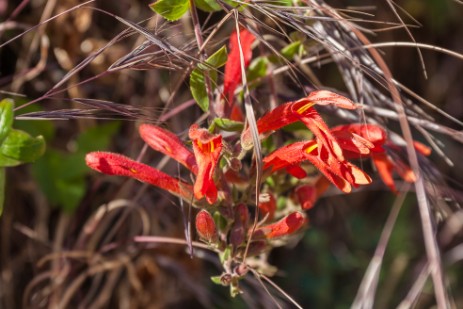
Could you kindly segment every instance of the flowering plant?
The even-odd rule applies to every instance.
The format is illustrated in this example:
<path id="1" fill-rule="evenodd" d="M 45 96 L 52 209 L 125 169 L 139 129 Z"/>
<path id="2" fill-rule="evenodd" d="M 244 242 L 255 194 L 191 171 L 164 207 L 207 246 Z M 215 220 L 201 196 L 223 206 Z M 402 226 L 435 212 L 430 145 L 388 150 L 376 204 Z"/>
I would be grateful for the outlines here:
<path id="1" fill-rule="evenodd" d="M 347 124 L 329 128 L 317 110 L 317 106 L 333 106 L 340 109 L 354 110 L 362 107 L 345 97 L 327 90 L 319 90 L 310 93 L 301 99 L 281 104 L 256 120 L 256 129 L 259 143 L 269 138 L 271 134 L 296 122 L 304 124 L 313 137 L 281 145 L 272 151 L 269 146 L 263 148 L 262 171 L 247 155 L 253 148 L 252 128 L 229 130 L 213 125 L 208 129 L 192 124 L 189 129 L 189 140 L 185 143 L 175 134 L 157 125 L 143 124 L 139 127 L 139 134 L 149 147 L 167 156 L 184 166 L 194 180 L 190 182 L 167 174 L 159 170 L 121 155 L 107 152 L 92 152 L 87 154 L 86 162 L 89 167 L 104 174 L 130 177 L 167 191 L 198 209 L 195 222 L 196 231 L 199 238 L 220 255 L 224 271 L 221 275 L 213 278 L 214 282 L 230 286 L 232 295 L 240 292 L 239 281 L 247 272 L 254 259 L 263 259 L 272 248 L 280 245 L 308 226 L 309 219 L 305 211 L 313 207 L 316 202 L 331 185 L 345 193 L 351 193 L 352 189 L 370 184 L 373 178 L 349 160 L 371 159 L 382 180 L 392 191 L 396 191 L 392 175 L 395 170 L 405 181 L 412 182 L 416 179 L 407 164 L 391 160 L 386 149 L 398 146 L 388 140 L 386 132 L 381 126 L 374 124 Z M 252 57 L 251 47 L 256 38 L 246 30 L 241 30 L 239 36 L 243 42 L 239 45 L 236 32 L 230 38 L 231 51 L 225 70 L 224 89 L 221 95 L 222 107 L 216 109 L 229 118 L 224 120 L 237 124 L 244 119 L 234 94 L 242 80 L 239 63 L 242 48 L 244 68 L 248 66 Z M 269 269 L 261 262 L 251 270 L 268 274 Z M 429 148 L 417 143 L 417 150 L 429 155 Z M 261 172 L 262 183 L 254 183 Z"/>
<path id="2" fill-rule="evenodd" d="M 194 124 L 189 128 L 189 147 L 175 134 L 156 125 L 144 124 L 139 127 L 139 135 L 151 148 L 173 159 L 186 168 L 195 180 L 190 182 L 166 174 L 159 170 L 121 155 L 104 152 L 93 152 L 86 155 L 87 165 L 93 169 L 106 174 L 130 177 L 170 192 L 199 209 L 195 225 L 198 236 L 220 255 L 224 266 L 224 273 L 213 280 L 231 287 L 232 296 L 240 291 L 238 282 L 246 273 L 251 259 L 268 251 L 307 226 L 308 218 L 304 210 L 310 209 L 331 183 L 345 194 L 351 192 L 352 188 L 370 184 L 373 178 L 348 160 L 371 157 L 384 182 L 395 192 L 391 174 L 394 169 L 407 181 L 414 181 L 413 174 L 408 166 L 394 164 L 387 154 L 384 147 L 391 145 L 383 128 L 373 124 L 350 124 L 329 128 L 317 111 L 316 106 L 332 105 L 338 108 L 353 110 L 360 106 L 345 97 L 326 90 L 313 91 L 301 99 L 279 105 L 256 121 L 259 140 L 267 139 L 272 133 L 296 122 L 302 122 L 312 134 L 313 138 L 285 144 L 263 156 L 263 184 L 258 183 L 260 195 L 254 196 L 255 180 L 259 172 L 256 165 L 246 160 L 246 155 L 253 147 L 252 133 L 249 127 L 237 133 L 225 135 L 213 125 L 209 130 Z M 229 62 L 236 65 L 226 65 L 224 98 L 228 107 L 224 109 L 236 122 L 241 116 L 233 95 L 241 79 L 236 69 L 238 56 L 232 47 Z M 249 32 L 241 31 L 241 37 L 246 41 L 243 48 L 247 49 L 245 65 L 249 65 L 251 44 L 255 39 Z M 236 36 L 232 36 L 232 44 L 236 47 Z M 315 175 L 308 177 L 308 171 L 315 171 Z"/>

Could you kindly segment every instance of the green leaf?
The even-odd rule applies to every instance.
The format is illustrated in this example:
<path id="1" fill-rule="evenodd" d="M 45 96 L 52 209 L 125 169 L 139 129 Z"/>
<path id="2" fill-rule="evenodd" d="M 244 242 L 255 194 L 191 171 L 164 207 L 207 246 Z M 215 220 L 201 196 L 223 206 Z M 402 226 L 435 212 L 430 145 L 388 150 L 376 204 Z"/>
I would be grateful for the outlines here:
<path id="1" fill-rule="evenodd" d="M 43 158 L 39 159 L 32 167 L 33 175 L 42 190 L 52 205 L 60 207 L 65 211 L 71 213 L 77 208 L 85 193 L 86 188 L 85 183 L 85 177 L 91 170 L 86 166 L 84 158 L 86 153 L 91 151 L 108 149 L 111 139 L 120 127 L 120 122 L 110 122 L 105 124 L 92 127 L 83 132 L 77 137 L 76 142 L 75 152 L 71 153 L 53 149 L 49 149 Z"/>
<path id="2" fill-rule="evenodd" d="M 190 90 L 194 99 L 200 108 L 206 113 L 209 109 L 209 99 L 207 94 L 207 90 L 205 85 L 205 81 L 204 74 L 198 69 L 194 69 L 190 75 Z"/>
<path id="3" fill-rule="evenodd" d="M 0 166 L 15 166 L 24 163 L 32 162 L 42 156 L 45 151 L 45 142 L 42 136 L 34 137 L 23 131 L 13 129 L 3 143 L 0 148 Z"/>
<path id="4" fill-rule="evenodd" d="M 249 66 L 247 72 L 247 76 L 248 82 L 251 82 L 259 78 L 266 76 L 267 72 L 267 69 L 269 61 L 268 61 L 267 57 L 259 57 L 255 59 L 254 59 Z"/>
<path id="5" fill-rule="evenodd" d="M 195 3 L 196 7 L 203 11 L 208 12 L 220 11 L 222 9 L 220 5 L 218 4 L 216 0 L 195 0 Z"/>
<path id="6" fill-rule="evenodd" d="M 296 54 L 300 55 L 303 51 L 303 47 L 301 41 L 298 41 L 291 43 L 283 48 L 282 50 L 281 48 L 281 53 L 283 56 L 289 60 L 293 59 Z"/>
<path id="7" fill-rule="evenodd" d="M 232 120 L 225 118 L 215 118 L 211 127 L 215 128 L 216 127 L 228 132 L 239 132 L 243 130 L 244 124 L 241 122 Z"/>
<path id="8" fill-rule="evenodd" d="M 188 11 L 189 5 L 189 0 L 159 0 L 154 3 L 150 4 L 150 8 L 154 11 L 162 16 L 166 19 L 170 21 L 175 21 L 179 19 Z"/>
<path id="9" fill-rule="evenodd" d="M 84 162 L 83 155 L 78 153 L 76 154 L 71 154 L 52 149 L 49 149 L 45 156 L 39 159 L 36 163 L 32 165 L 32 170 L 34 177 L 42 190 L 52 205 L 57 206 L 68 212 L 73 212 L 79 204 L 85 193 L 85 176 L 88 170 Z"/>
<path id="10" fill-rule="evenodd" d="M 10 133 L 13 122 L 13 115 L 14 115 L 13 111 L 14 103 L 11 99 L 5 99 L 0 102 L 0 146 Z"/>
<path id="11" fill-rule="evenodd" d="M 5 195 L 4 197 L 5 191 L 5 176 L 6 178 L 5 172 L 5 168 L 1 167 L 3 168 L 0 168 L 0 218 L 1 216 L 3 211 L 4 203 Z"/>
<path id="12" fill-rule="evenodd" d="M 206 63 L 210 66 L 206 66 L 199 63 L 198 68 L 205 70 L 203 69 L 217 68 L 215 69 L 222 67 L 226 62 L 228 58 L 227 49 L 225 45 L 223 47 L 207 58 Z"/>
<path id="13" fill-rule="evenodd" d="M 214 91 L 217 78 L 217 71 L 210 68 L 218 69 L 226 63 L 228 57 L 227 50 L 225 45 L 206 60 L 207 65 L 199 64 L 197 68 L 193 70 L 190 76 L 190 90 L 194 99 L 200 108 L 206 113 L 209 109 L 209 104 L 210 104 L 206 88 L 204 72 L 207 71 L 209 75 L 210 81 Z"/>

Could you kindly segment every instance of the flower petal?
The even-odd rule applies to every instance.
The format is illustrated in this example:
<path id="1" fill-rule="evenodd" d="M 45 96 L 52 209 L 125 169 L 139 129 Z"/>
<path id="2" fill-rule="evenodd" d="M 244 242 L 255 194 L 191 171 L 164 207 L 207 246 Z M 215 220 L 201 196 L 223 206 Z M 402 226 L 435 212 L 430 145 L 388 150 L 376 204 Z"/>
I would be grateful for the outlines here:
<path id="1" fill-rule="evenodd" d="M 205 129 L 201 129 L 195 124 L 190 127 L 189 135 L 193 145 L 193 149 L 198 167 L 198 172 L 194 186 L 194 190 L 195 198 L 199 199 L 206 197 L 208 203 L 213 204 L 217 199 L 217 189 L 213 179 L 216 167 L 218 163 L 223 147 L 221 135 L 214 135 Z"/>
<path id="2" fill-rule="evenodd" d="M 236 32 L 233 32 L 230 37 L 229 45 L 230 49 L 227 62 L 225 66 L 224 77 L 224 94 L 228 101 L 229 106 L 232 106 L 233 104 L 234 93 L 238 85 L 241 83 L 242 79 L 240 52 L 238 41 L 238 36 Z M 247 30 L 244 29 L 240 31 L 240 41 L 243 54 L 244 58 L 244 64 L 246 68 L 249 64 L 252 57 L 252 51 L 251 46 L 255 39 L 254 35 Z"/>
<path id="3" fill-rule="evenodd" d="M 386 186 L 389 187 L 392 192 L 397 192 L 397 190 L 395 186 L 392 174 L 393 168 L 394 170 L 394 165 L 390 161 L 385 153 L 375 153 L 373 154 L 372 155 L 372 160 L 378 172 L 380 177 Z"/>
<path id="4" fill-rule="evenodd" d="M 302 209 L 306 210 L 310 209 L 314 206 L 315 202 L 317 199 L 317 191 L 315 187 L 311 185 L 304 185 L 297 187 L 295 191 L 297 198 L 302 207 Z"/>
<path id="5" fill-rule="evenodd" d="M 173 133 L 154 125 L 146 124 L 142 124 L 139 128 L 139 133 L 141 137 L 151 148 L 164 154 L 174 159 L 186 167 L 196 175 L 198 170 L 196 160 L 192 151 L 188 149 L 178 137 Z"/>
<path id="6" fill-rule="evenodd" d="M 334 105 L 340 108 L 353 110 L 358 108 L 358 105 L 353 102 L 349 99 L 345 97 L 330 91 L 324 90 L 320 90 L 316 91 L 313 91 L 304 99 L 318 105 Z"/>
<path id="7" fill-rule="evenodd" d="M 191 199 L 192 186 L 168 175 L 152 167 L 136 161 L 122 155 L 106 152 L 91 152 L 86 155 L 86 164 L 91 168 L 102 173 L 110 175 L 126 176 L 147 183 L 165 190 L 173 194 L 181 197 L 187 200 Z"/>
<path id="8" fill-rule="evenodd" d="M 303 214 L 299 212 L 294 212 L 285 217 L 279 221 L 275 223 L 260 227 L 255 232 L 256 236 L 263 235 L 265 238 L 270 239 L 276 238 L 293 234 L 295 232 L 301 228 L 305 224 L 306 220 Z"/>

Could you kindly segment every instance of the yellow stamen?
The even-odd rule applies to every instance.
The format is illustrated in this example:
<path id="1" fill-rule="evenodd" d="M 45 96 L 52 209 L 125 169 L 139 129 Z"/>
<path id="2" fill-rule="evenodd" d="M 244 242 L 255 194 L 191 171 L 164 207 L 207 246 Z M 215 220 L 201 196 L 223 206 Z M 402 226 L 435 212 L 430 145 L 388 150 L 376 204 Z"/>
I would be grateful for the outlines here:
<path id="1" fill-rule="evenodd" d="M 318 148 L 318 146 L 316 143 L 310 146 L 305 150 L 307 154 L 308 153 L 309 154 L 317 148 Z"/>
<path id="2" fill-rule="evenodd" d="M 134 173 L 135 174 L 139 172 L 135 169 L 133 168 L 130 168 L 130 172 Z"/>
<path id="3" fill-rule="evenodd" d="M 316 104 L 312 102 L 308 102 L 310 103 L 305 104 L 295 111 L 299 114 L 302 114 L 303 113 Z"/>

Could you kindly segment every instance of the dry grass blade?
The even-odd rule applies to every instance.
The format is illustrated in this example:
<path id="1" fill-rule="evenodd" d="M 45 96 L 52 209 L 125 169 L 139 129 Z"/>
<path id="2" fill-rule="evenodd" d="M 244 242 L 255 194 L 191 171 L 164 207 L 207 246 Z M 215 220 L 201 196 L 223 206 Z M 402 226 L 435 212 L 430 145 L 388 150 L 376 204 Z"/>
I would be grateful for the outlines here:
<path id="1" fill-rule="evenodd" d="M 256 168 L 255 196 L 255 212 L 254 223 L 249 234 L 249 239 L 243 256 L 243 263 L 246 259 L 253 234 L 257 226 L 259 215 L 259 207 L 260 189 L 262 178 L 262 170 L 263 166 L 262 157 L 262 152 L 256 120 L 250 96 L 249 88 L 248 87 L 243 52 L 240 40 L 240 32 L 238 18 L 238 14 L 235 10 L 235 26 L 240 54 L 240 61 L 242 77 L 242 81 L 244 89 L 244 100 L 246 116 L 246 120 L 249 126 L 251 133 L 254 152 L 254 157 L 256 161 L 255 170 Z"/>
<path id="2" fill-rule="evenodd" d="M 384 257 L 385 251 L 401 208 L 404 202 L 410 188 L 410 184 L 406 184 L 401 191 L 401 193 L 396 199 L 384 226 L 374 254 L 367 269 L 360 285 L 356 296 L 352 305 L 352 308 L 357 308 L 362 309 L 373 308 L 374 304 L 374 299 L 378 283 L 380 272 Z"/>

